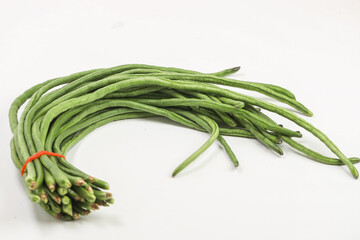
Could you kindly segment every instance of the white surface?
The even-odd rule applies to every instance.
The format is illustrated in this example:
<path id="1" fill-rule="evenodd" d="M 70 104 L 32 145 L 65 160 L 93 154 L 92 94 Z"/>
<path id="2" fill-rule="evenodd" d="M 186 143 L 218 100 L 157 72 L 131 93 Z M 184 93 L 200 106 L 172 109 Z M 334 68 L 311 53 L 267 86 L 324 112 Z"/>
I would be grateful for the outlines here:
<path id="1" fill-rule="evenodd" d="M 63 222 L 53 219 L 27 199 L 20 177 L 10 159 L 9 142 L 12 135 L 8 125 L 7 112 L 12 100 L 26 89 L 48 79 L 87 69 L 131 63 L 142 63 L 186 68 L 210 73 L 240 64 L 243 68 L 234 78 L 278 84 L 292 90 L 300 100 L 316 114 L 308 120 L 322 130 L 349 156 L 359 156 L 360 137 L 359 120 L 360 38 L 360 0 L 316 1 L 157 1 L 18 1 L 2 0 L 0 10 L 0 74 L 2 83 L 1 92 L 1 144 L 0 239 L 247 239 L 359 239 L 360 182 L 353 179 L 346 168 L 323 165 L 307 159 L 284 146 L 285 155 L 280 158 L 255 141 L 230 137 L 226 138 L 239 159 L 240 166 L 235 170 L 224 152 L 217 143 L 175 179 L 170 178 L 172 170 L 207 139 L 208 135 L 162 121 L 150 120 L 129 120 L 108 125 L 92 133 L 69 153 L 68 157 L 71 162 L 95 176 L 109 181 L 117 204 L 74 222 Z M 307 134 L 301 142 L 330 155 L 324 147 Z"/>

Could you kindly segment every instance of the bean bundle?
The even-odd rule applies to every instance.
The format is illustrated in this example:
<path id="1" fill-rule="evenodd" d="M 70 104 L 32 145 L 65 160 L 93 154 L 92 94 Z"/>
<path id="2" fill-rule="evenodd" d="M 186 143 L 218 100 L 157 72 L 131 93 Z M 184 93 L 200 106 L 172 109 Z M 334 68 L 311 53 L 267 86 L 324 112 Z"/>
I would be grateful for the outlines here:
<path id="1" fill-rule="evenodd" d="M 223 137 L 223 135 L 257 139 L 269 149 L 280 155 L 284 154 L 279 145 L 284 142 L 312 159 L 322 163 L 333 165 L 347 165 L 353 177 L 358 178 L 358 172 L 353 164 L 359 162 L 360 158 L 347 158 L 326 135 L 312 125 L 289 110 L 259 99 L 219 87 L 218 85 L 229 86 L 258 92 L 288 105 L 308 116 L 312 116 L 312 112 L 299 102 L 291 92 L 281 87 L 269 84 L 235 80 L 224 77 L 238 71 L 239 67 L 224 70 L 220 72 L 208 74 L 176 68 L 170 68 L 136 64 L 130 64 L 104 69 L 97 69 L 76 73 L 69 76 L 52 79 L 34 86 L 15 99 L 10 108 L 9 115 L 10 126 L 14 135 L 10 143 L 12 160 L 19 171 L 23 166 L 25 161 L 38 152 L 45 151 L 66 155 L 67 151 L 93 130 L 108 123 L 118 120 L 159 116 L 170 119 L 187 127 L 210 133 L 210 137 L 203 145 L 176 168 L 172 175 L 174 177 L 192 162 L 216 140 L 223 146 L 234 166 L 238 166 L 238 162 L 233 152 Z M 102 206 L 107 206 L 114 202 L 111 193 L 103 191 L 109 189 L 109 184 L 80 170 L 63 158 L 46 155 L 42 155 L 26 165 L 26 170 L 23 176 L 26 192 L 31 200 L 40 204 L 42 208 L 52 216 L 66 220 L 75 220 L 81 215 L 86 215 Z M 270 111 L 290 120 L 311 133 L 325 144 L 338 158 L 327 157 L 300 144 L 294 139 L 302 137 L 302 133 L 280 126 L 268 116 L 263 113 L 261 109 Z M 26 103 L 20 117 L 18 117 L 19 108 Z"/>

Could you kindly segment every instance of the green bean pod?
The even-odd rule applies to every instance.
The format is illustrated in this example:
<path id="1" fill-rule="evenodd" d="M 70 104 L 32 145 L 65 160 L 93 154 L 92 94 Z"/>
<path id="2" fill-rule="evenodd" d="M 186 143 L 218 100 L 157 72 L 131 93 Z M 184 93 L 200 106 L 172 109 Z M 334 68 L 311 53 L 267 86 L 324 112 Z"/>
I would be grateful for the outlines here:
<path id="1" fill-rule="evenodd" d="M 358 170 L 352 165 L 359 162 L 360 158 L 347 158 L 329 138 L 317 128 L 288 109 L 278 106 L 267 101 L 243 94 L 237 90 L 255 91 L 284 103 L 308 116 L 312 116 L 312 112 L 296 99 L 294 94 L 285 88 L 271 84 L 243 81 L 227 78 L 228 75 L 237 72 L 240 68 L 236 67 L 208 74 L 185 69 L 137 64 L 128 64 L 109 68 L 97 69 L 80 72 L 67 76 L 52 79 L 39 84 L 27 90 L 15 99 L 9 109 L 9 122 L 13 136 L 10 141 L 11 158 L 15 166 L 21 174 L 26 193 L 31 201 L 38 203 L 51 216 L 65 220 L 74 220 L 86 215 L 102 206 L 108 206 L 114 202 L 111 192 L 103 191 L 109 189 L 108 183 L 85 172 L 66 158 L 67 152 L 92 131 L 111 122 L 139 118 L 162 117 L 188 128 L 208 133 L 210 138 L 186 159 L 176 167 L 172 174 L 173 178 L 193 162 L 217 140 L 223 147 L 235 167 L 239 165 L 238 160 L 223 136 L 241 137 L 256 140 L 279 155 L 283 154 L 280 143 L 284 142 L 302 154 L 321 163 L 332 165 L 346 165 L 354 177 L 358 178 Z M 293 139 L 302 137 L 301 132 L 283 127 L 260 110 L 267 110 L 295 123 L 323 142 L 337 157 L 327 157 Z M 28 162 L 29 157 L 43 152 L 47 153 Z M 217 85 L 235 87 L 236 91 L 224 88 Z"/>

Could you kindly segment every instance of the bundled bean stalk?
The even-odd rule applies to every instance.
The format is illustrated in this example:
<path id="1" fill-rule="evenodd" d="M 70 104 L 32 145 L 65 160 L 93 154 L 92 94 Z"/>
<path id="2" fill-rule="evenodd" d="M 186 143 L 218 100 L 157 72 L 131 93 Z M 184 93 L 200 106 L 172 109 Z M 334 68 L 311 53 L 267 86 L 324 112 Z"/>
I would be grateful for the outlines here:
<path id="1" fill-rule="evenodd" d="M 303 119 L 286 109 L 265 101 L 233 91 L 221 88 L 217 85 L 230 86 L 258 92 L 288 105 L 308 116 L 312 116 L 311 111 L 297 101 L 291 92 L 281 87 L 269 84 L 240 81 L 224 77 L 238 71 L 239 67 L 224 70 L 220 72 L 207 74 L 182 69 L 133 64 L 104 69 L 97 69 L 76 73 L 69 76 L 52 79 L 34 86 L 15 99 L 9 111 L 10 126 L 14 136 L 11 141 L 11 151 L 13 162 L 20 171 L 28 158 L 42 151 L 47 151 L 65 156 L 68 150 L 93 130 L 108 123 L 119 120 L 160 116 L 170 119 L 187 127 L 209 133 L 210 137 L 203 145 L 176 168 L 172 175 L 174 177 L 192 162 L 217 139 L 223 146 L 234 166 L 238 166 L 238 161 L 223 137 L 225 135 L 256 139 L 270 150 L 282 155 L 280 144 L 284 142 L 312 159 L 322 163 L 333 165 L 347 165 L 353 177 L 358 178 L 358 172 L 352 164 L 359 162 L 360 158 L 347 158 L 326 135 Z M 78 169 L 64 158 L 47 155 L 42 155 L 27 164 L 23 179 L 26 191 L 30 199 L 38 204 L 52 216 L 66 220 L 75 220 L 81 215 L 86 215 L 102 206 L 107 206 L 114 202 L 111 193 L 103 191 L 109 189 L 109 184 Z M 292 121 L 315 136 L 327 146 L 338 158 L 327 157 L 300 144 L 296 139 L 302 136 L 300 132 L 289 129 L 277 124 L 268 116 L 262 113 L 260 109 L 266 109 Z M 26 103 L 20 116 L 18 116 L 19 108 Z"/>

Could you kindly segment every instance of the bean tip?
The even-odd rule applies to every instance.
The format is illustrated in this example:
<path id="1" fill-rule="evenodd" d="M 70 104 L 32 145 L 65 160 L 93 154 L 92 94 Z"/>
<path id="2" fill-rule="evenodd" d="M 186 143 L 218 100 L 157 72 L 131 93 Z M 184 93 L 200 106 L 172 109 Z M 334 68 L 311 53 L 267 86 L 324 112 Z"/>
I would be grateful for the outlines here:
<path id="1" fill-rule="evenodd" d="M 74 212 L 73 215 L 73 219 L 76 220 L 80 218 L 80 214 L 76 212 Z"/>
<path id="2" fill-rule="evenodd" d="M 98 210 L 99 209 L 99 205 L 95 203 L 92 203 L 91 205 L 91 209 L 94 210 Z"/>
<path id="3" fill-rule="evenodd" d="M 86 216 L 90 214 L 90 211 L 88 210 L 83 210 L 82 213 L 85 217 Z"/>
<path id="4" fill-rule="evenodd" d="M 359 175 L 359 174 L 356 168 L 354 166 L 351 170 L 351 172 L 355 179 L 358 179 Z"/>
<path id="5" fill-rule="evenodd" d="M 35 181 L 31 182 L 31 184 L 29 185 L 29 189 L 31 190 L 35 190 L 38 186 L 37 182 Z"/>
<path id="6" fill-rule="evenodd" d="M 239 66 L 232 68 L 232 71 L 235 72 L 239 71 L 241 67 Z"/>
<path id="7" fill-rule="evenodd" d="M 56 203 L 61 204 L 61 197 L 60 196 L 56 196 L 55 199 L 54 199 Z"/>
<path id="8" fill-rule="evenodd" d="M 82 215 L 86 216 L 90 214 L 90 211 L 88 210 L 82 210 Z"/>
<path id="9" fill-rule="evenodd" d="M 81 201 L 82 199 L 82 197 L 80 196 L 75 196 L 74 199 L 76 201 Z"/>
<path id="10" fill-rule="evenodd" d="M 112 194 L 110 193 L 106 193 L 106 199 L 111 199 L 112 198 Z"/>
<path id="11" fill-rule="evenodd" d="M 79 186 L 83 186 L 85 183 L 84 179 L 80 178 L 82 179 L 78 179 L 75 183 L 75 185 Z"/>
<path id="12" fill-rule="evenodd" d="M 29 185 L 33 184 L 31 183 L 35 181 L 36 180 L 32 177 L 28 176 L 25 177 L 25 182 Z M 26 171 L 25 172 L 26 174 Z"/>
<path id="13" fill-rule="evenodd" d="M 59 183 L 59 186 L 65 188 L 66 189 L 71 188 L 72 185 L 71 184 L 69 180 L 67 179 Z"/>
<path id="14" fill-rule="evenodd" d="M 296 133 L 298 133 L 297 137 L 301 138 L 303 136 L 300 131 L 296 131 Z"/>
<path id="15" fill-rule="evenodd" d="M 50 192 L 54 192 L 56 188 L 55 185 L 56 184 L 51 184 L 47 187 L 49 188 Z"/>
<path id="16" fill-rule="evenodd" d="M 356 157 L 352 157 L 348 159 L 354 164 L 355 163 L 356 163 L 360 162 L 360 158 Z"/>
<path id="17" fill-rule="evenodd" d="M 47 203 L 48 201 L 47 194 L 46 193 L 42 193 L 41 192 L 40 197 L 42 201 L 42 202 Z"/>
<path id="18" fill-rule="evenodd" d="M 40 203 L 41 202 L 41 198 L 37 195 L 32 195 L 31 197 L 31 201 L 36 203 Z"/>
<path id="19" fill-rule="evenodd" d="M 97 179 L 91 176 L 89 176 L 88 179 L 90 182 L 90 183 L 94 183 L 96 180 Z"/>
<path id="20" fill-rule="evenodd" d="M 91 186 L 90 185 L 86 187 L 86 190 L 89 192 L 93 192 L 93 190 Z"/>

